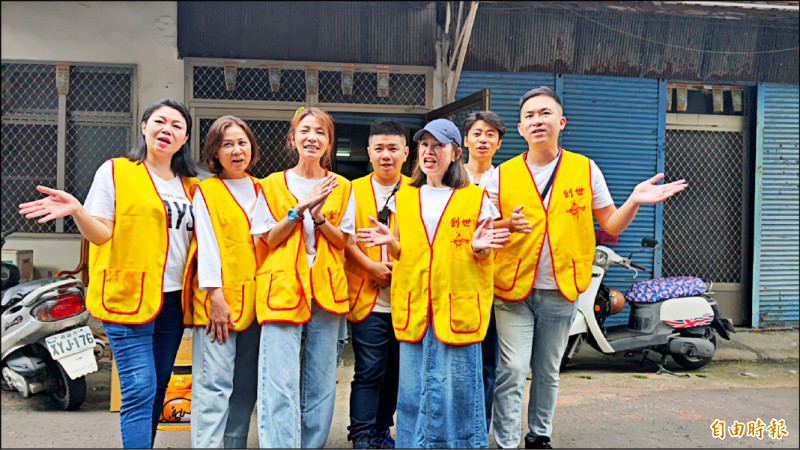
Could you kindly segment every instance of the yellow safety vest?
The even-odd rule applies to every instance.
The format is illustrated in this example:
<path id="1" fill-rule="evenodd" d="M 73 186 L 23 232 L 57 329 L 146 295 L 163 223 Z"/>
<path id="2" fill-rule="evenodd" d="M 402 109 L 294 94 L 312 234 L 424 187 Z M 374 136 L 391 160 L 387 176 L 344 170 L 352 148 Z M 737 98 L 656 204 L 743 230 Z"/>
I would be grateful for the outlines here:
<path id="1" fill-rule="evenodd" d="M 337 314 L 346 314 L 349 310 L 347 281 L 344 271 L 344 249 L 339 250 L 329 243 L 319 231 L 315 231 L 316 254 L 314 263 L 310 271 L 307 260 L 301 220 L 298 220 L 288 238 L 276 248 L 271 249 L 262 238 L 258 240 L 256 246 L 257 269 L 256 276 L 256 312 L 259 323 L 270 321 L 305 323 L 311 318 L 310 299 L 314 298 L 322 309 Z M 267 205 L 274 218 L 279 221 L 286 217 L 288 210 L 299 202 L 289 190 L 285 171 L 271 174 L 257 185 L 264 192 Z M 351 183 L 340 175 L 335 175 L 338 185 L 329 195 L 321 211 L 333 226 L 339 226 L 350 196 Z"/>
<path id="2" fill-rule="evenodd" d="M 123 157 L 111 159 L 115 191 L 115 210 L 114 227 L 111 239 L 101 245 L 90 244 L 89 260 L 90 282 L 87 289 L 86 306 L 92 316 L 103 321 L 130 324 L 143 324 L 154 318 L 161 309 L 163 281 L 169 245 L 167 212 L 153 181 L 144 163 L 137 163 Z M 197 178 L 180 177 L 187 197 L 191 200 L 190 187 L 199 182 Z"/>
<path id="3" fill-rule="evenodd" d="M 499 186 L 499 208 L 503 218 L 509 218 L 515 206 L 524 205 L 522 212 L 531 224 L 533 230 L 530 234 L 512 233 L 510 240 L 504 247 L 495 251 L 495 295 L 503 300 L 518 301 L 527 297 L 533 288 L 539 259 L 546 232 L 549 240 L 556 283 L 563 296 L 572 302 L 587 288 L 591 280 L 591 270 L 595 249 L 595 242 L 592 209 L 592 194 L 589 159 L 582 155 L 561 149 L 562 157 L 556 168 L 548 206 L 546 210 L 526 161 L 527 151 L 498 166 Z"/>
<path id="4" fill-rule="evenodd" d="M 428 326 L 428 312 L 432 312 L 432 324 L 435 335 L 443 343 L 460 345 L 483 341 L 487 330 L 492 302 L 492 258 L 478 259 L 471 249 L 471 241 L 478 222 L 482 201 L 488 201 L 483 190 L 473 184 L 453 191 L 430 244 L 421 213 L 419 188 L 400 189 L 396 194 L 398 235 L 401 243 L 400 259 L 394 263 L 391 287 L 391 310 L 396 339 L 413 343 L 422 338 Z"/>
<path id="5" fill-rule="evenodd" d="M 353 322 L 363 321 L 373 310 L 378 294 L 378 290 L 372 288 L 369 282 L 369 275 L 359 266 L 348 258 L 344 265 L 349 287 L 349 308 L 348 319 Z M 369 220 L 369 215 L 377 219 L 379 213 L 378 209 L 384 206 L 376 204 L 376 198 L 372 183 L 372 174 L 352 181 L 352 187 L 356 203 L 355 224 L 356 230 L 360 228 L 370 228 L 374 226 Z M 376 246 L 367 248 L 365 243 L 358 242 L 358 246 L 365 255 L 373 261 L 381 262 L 381 246 Z M 400 189 L 409 184 L 411 179 L 401 174 Z M 389 227 L 393 230 L 393 219 L 390 219 Z"/>
<path id="6" fill-rule="evenodd" d="M 193 187 L 193 191 L 199 188 L 206 204 L 220 254 L 223 297 L 229 308 L 235 326 L 228 326 L 229 330 L 238 332 L 247 329 L 255 318 L 255 279 L 256 267 L 255 248 L 250 231 L 250 221 L 246 213 L 220 177 L 214 176 L 204 180 L 198 185 Z M 197 269 L 197 238 L 193 235 L 183 283 L 184 326 L 204 326 L 208 324 L 210 308 L 208 291 L 200 290 Z M 250 176 L 255 194 L 257 180 Z"/>

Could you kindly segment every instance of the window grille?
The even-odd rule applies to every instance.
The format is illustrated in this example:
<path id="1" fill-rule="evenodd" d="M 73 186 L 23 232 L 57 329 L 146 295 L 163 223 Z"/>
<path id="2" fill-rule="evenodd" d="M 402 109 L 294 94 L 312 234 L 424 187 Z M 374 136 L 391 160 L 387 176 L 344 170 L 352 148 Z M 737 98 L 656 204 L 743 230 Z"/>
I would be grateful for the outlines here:
<path id="1" fill-rule="evenodd" d="M 742 199 L 744 136 L 743 132 L 729 131 L 677 130 L 667 130 L 665 138 L 665 173 L 672 179 L 683 178 L 687 180 L 689 188 L 665 202 L 663 208 L 663 248 L 662 271 L 664 276 L 698 276 L 708 281 L 730 283 L 741 283 L 742 227 Z"/>
<path id="2" fill-rule="evenodd" d="M 227 90 L 225 82 L 224 61 L 188 61 L 193 85 L 186 92 L 191 95 L 189 102 L 202 101 L 207 106 L 209 101 L 262 101 L 292 103 L 301 106 L 310 102 L 324 108 L 333 105 L 395 106 L 407 108 L 428 108 L 429 76 L 428 69 L 404 66 L 389 71 L 389 95 L 384 97 L 378 96 L 377 84 L 378 80 L 377 68 L 373 66 L 356 67 L 353 76 L 352 95 L 345 95 L 343 91 L 341 65 L 330 63 L 318 63 L 318 83 L 316 96 L 308 96 L 306 88 L 306 70 L 303 63 L 293 62 L 282 62 L 280 72 L 280 86 L 276 92 L 272 92 L 269 77 L 269 61 L 248 62 L 237 66 L 235 87 L 231 91 Z"/>
<path id="3" fill-rule="evenodd" d="M 226 91 L 224 75 L 224 68 L 220 66 L 207 66 L 195 65 L 193 69 L 193 99 L 226 100 L 254 100 L 292 102 L 299 102 L 304 103 L 306 99 L 305 70 L 282 70 L 280 89 L 275 94 L 271 91 L 268 68 L 253 68 L 241 67 L 237 69 L 236 86 L 233 91 Z"/>
<path id="4" fill-rule="evenodd" d="M 34 220 L 27 220 L 18 214 L 18 204 L 42 197 L 34 188 L 38 184 L 65 189 L 83 202 L 97 168 L 108 158 L 124 155 L 132 147 L 133 101 L 132 103 L 134 67 L 89 65 L 70 65 L 70 85 L 65 104 L 65 142 L 63 167 L 58 167 L 59 102 L 55 82 L 56 64 L 36 63 L 38 64 L 2 62 L 2 168 L 3 178 L 2 201 L 2 229 L 26 232 L 60 232 L 77 233 L 78 229 L 71 218 L 65 218 L 62 228 L 56 220 L 40 225 Z M 58 171 L 64 172 L 64 186 L 58 186 Z"/>
<path id="5" fill-rule="evenodd" d="M 260 155 L 259 159 L 250 171 L 253 176 L 260 179 L 272 173 L 292 167 L 297 164 L 298 157 L 296 152 L 289 152 L 286 148 L 286 138 L 289 127 L 289 121 L 277 120 L 244 119 L 251 129 L 258 145 Z M 202 151 L 206 136 L 215 118 L 201 118 L 199 130 L 199 147 Z"/>
<path id="6" fill-rule="evenodd" d="M 353 77 L 353 90 L 352 95 L 344 95 L 342 90 L 341 71 L 319 71 L 319 103 L 394 105 L 401 105 L 424 106 L 425 102 L 426 87 L 424 74 L 409 74 L 389 73 L 389 97 L 379 97 L 377 90 L 377 72 L 354 72 Z"/>

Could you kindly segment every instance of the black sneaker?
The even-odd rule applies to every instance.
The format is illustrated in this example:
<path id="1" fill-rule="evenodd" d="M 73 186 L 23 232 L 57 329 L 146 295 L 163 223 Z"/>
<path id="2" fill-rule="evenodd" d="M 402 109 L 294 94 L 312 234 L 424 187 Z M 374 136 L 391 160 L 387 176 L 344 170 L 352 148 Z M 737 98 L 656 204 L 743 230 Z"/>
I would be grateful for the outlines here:
<path id="1" fill-rule="evenodd" d="M 526 436 L 525 443 L 525 449 L 552 449 L 552 446 L 550 444 L 550 438 L 546 436 L 536 436 L 533 440 L 529 440 Z"/>
<path id="2" fill-rule="evenodd" d="M 370 448 L 377 449 L 395 449 L 395 441 L 392 437 L 388 428 L 381 432 L 375 437 L 370 440 Z"/>
<path id="3" fill-rule="evenodd" d="M 356 449 L 367 449 L 371 448 L 370 445 L 370 441 L 368 437 L 364 436 L 365 437 L 360 437 L 353 440 L 353 448 Z"/>

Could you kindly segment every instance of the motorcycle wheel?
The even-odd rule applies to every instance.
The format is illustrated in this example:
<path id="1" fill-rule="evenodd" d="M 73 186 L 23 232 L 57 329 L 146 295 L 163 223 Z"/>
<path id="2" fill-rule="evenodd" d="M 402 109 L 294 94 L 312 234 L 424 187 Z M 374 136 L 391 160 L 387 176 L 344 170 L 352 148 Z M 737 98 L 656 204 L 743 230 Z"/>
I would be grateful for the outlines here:
<path id="1" fill-rule="evenodd" d="M 563 356 L 561 362 L 560 367 L 560 371 L 563 371 L 571 360 L 579 351 L 582 340 L 582 334 L 577 334 L 569 337 L 567 345 Z M 574 350 L 571 357 L 570 355 L 569 357 L 570 351 L 574 345 Z"/>
<path id="2" fill-rule="evenodd" d="M 706 357 L 688 356 L 680 354 L 671 354 L 673 360 L 677 363 L 683 367 L 687 369 L 698 369 L 704 366 L 709 363 L 713 359 L 713 355 Z M 711 335 L 708 339 L 716 350 L 716 340 L 715 336 L 712 332 Z"/>
<path id="3" fill-rule="evenodd" d="M 78 409 L 85 400 L 87 392 L 86 380 L 83 376 L 74 380 L 70 378 L 58 362 L 51 360 L 48 363 L 48 370 L 51 386 L 48 395 L 49 400 L 55 404 L 60 409 L 66 411 L 72 411 Z"/>

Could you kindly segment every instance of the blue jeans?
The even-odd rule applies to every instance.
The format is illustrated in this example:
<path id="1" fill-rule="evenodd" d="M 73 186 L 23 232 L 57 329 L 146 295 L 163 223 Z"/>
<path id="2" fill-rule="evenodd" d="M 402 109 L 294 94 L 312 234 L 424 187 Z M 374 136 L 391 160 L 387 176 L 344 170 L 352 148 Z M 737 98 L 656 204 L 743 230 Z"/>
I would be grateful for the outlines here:
<path id="1" fill-rule="evenodd" d="M 515 303 L 496 299 L 494 308 L 497 324 L 499 355 L 494 402 L 493 434 L 498 445 L 502 448 L 518 447 L 520 441 L 522 400 L 524 386 L 529 367 L 532 372 L 528 413 L 529 439 L 538 436 L 551 436 L 553 419 L 558 391 L 560 362 L 566 347 L 569 331 L 577 310 L 577 303 L 568 301 L 556 290 L 546 290 L 534 289 L 526 299 Z"/>
<path id="2" fill-rule="evenodd" d="M 488 442 L 482 377 L 480 343 L 464 345 L 449 345 L 438 341 L 430 323 L 423 337 L 418 343 L 400 342 L 398 399 L 397 408 L 396 448 L 488 448 Z"/>
<path id="3" fill-rule="evenodd" d="M 212 343 L 203 326 L 194 327 L 192 345 L 192 389 L 191 444 L 193 448 L 246 448 L 251 415 L 256 403 L 258 371 L 257 373 L 259 343 L 261 327 L 256 320 L 248 328 L 239 332 L 229 331 L 228 339 L 221 345 L 217 339 Z"/>
<path id="4" fill-rule="evenodd" d="M 183 333 L 181 291 L 163 293 L 163 303 L 161 309 L 155 318 L 147 323 L 134 325 L 103 322 L 105 333 L 110 345 L 117 368 L 121 394 L 120 421 L 122 443 L 124 448 L 151 448 L 154 441 L 159 418 L 163 409 L 164 398 Z"/>
<path id="5" fill-rule="evenodd" d="M 344 316 L 323 311 L 312 299 L 311 318 L 306 324 L 282 322 L 266 322 L 262 325 L 258 369 L 258 398 L 257 407 L 259 442 L 261 447 L 272 448 L 321 448 L 326 444 L 332 420 L 335 401 L 338 340 L 341 320 L 345 320 Z M 303 333 L 305 338 L 301 349 Z"/>
<path id="6" fill-rule="evenodd" d="M 495 383 L 495 375 L 498 357 L 498 351 L 497 332 L 495 316 L 493 310 L 491 310 L 489 323 L 486 335 L 481 344 L 482 360 L 482 374 L 484 386 L 484 394 L 486 417 L 487 433 L 491 422 Z"/>
<path id="7" fill-rule="evenodd" d="M 339 327 L 337 347 L 337 367 L 338 367 L 342 352 L 346 344 L 348 339 L 347 324 L 348 320 L 342 320 Z"/>
<path id="8" fill-rule="evenodd" d="M 398 342 L 395 337 L 390 313 L 380 313 L 372 312 L 363 321 L 351 323 L 352 342 L 355 359 L 354 377 L 351 384 L 350 407 L 350 422 L 348 440 L 354 441 L 360 438 L 369 438 L 392 426 L 397 403 L 398 381 Z"/>

